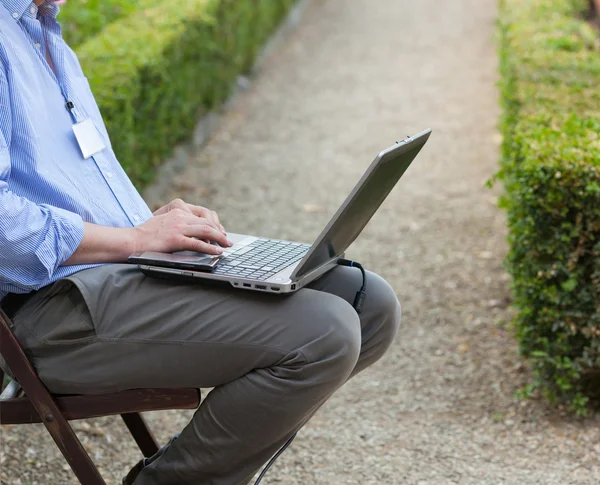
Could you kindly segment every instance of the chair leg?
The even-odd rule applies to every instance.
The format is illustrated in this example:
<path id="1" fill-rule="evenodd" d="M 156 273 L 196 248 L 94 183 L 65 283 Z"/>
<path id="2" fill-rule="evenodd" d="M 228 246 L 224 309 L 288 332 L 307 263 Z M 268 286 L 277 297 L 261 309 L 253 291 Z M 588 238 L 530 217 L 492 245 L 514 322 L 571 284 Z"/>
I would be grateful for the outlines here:
<path id="1" fill-rule="evenodd" d="M 146 422 L 140 413 L 129 413 L 120 415 L 122 418 L 132 435 L 145 458 L 155 454 L 160 449 L 155 439 Z"/>
<path id="2" fill-rule="evenodd" d="M 100 474 L 71 427 L 26 357 L 8 326 L 4 313 L 0 309 L 0 352 L 10 365 L 12 371 L 44 424 L 81 484 L 86 485 L 106 485 Z"/>
<path id="3" fill-rule="evenodd" d="M 42 416 L 45 425 L 58 447 L 69 464 L 74 473 L 82 485 L 107 485 L 71 427 L 62 415 L 63 414 L 54 415 L 54 421 L 50 422 Z"/>

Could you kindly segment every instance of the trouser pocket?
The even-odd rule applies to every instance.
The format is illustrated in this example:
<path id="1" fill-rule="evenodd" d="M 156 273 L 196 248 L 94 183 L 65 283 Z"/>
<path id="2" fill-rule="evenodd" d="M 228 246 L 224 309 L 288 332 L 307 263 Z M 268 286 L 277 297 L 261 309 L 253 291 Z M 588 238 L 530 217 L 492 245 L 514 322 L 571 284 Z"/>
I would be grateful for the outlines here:
<path id="1" fill-rule="evenodd" d="M 63 279 L 58 281 L 40 298 L 34 301 L 15 316 L 15 325 L 16 329 L 24 325 L 35 339 L 46 345 L 64 345 L 84 343 L 96 339 L 96 333 L 90 312 L 78 287 L 69 279 Z"/>

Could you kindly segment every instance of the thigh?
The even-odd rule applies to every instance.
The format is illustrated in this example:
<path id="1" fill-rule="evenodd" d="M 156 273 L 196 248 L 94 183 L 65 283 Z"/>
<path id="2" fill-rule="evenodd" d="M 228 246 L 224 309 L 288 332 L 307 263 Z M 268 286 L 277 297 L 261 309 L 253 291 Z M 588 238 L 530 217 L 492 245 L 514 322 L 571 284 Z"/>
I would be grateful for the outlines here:
<path id="1" fill-rule="evenodd" d="M 144 387 L 214 387 L 233 380 L 257 368 L 268 367 L 284 359 L 311 360 L 310 349 L 304 345 L 333 330 L 326 325 L 340 325 L 340 319 L 326 316 L 349 312 L 347 303 L 333 295 L 306 288 L 290 296 L 264 294 L 225 287 L 165 281 L 144 276 L 136 267 L 128 265 L 108 265 L 78 273 L 57 283 L 44 295 L 36 299 L 15 317 L 15 333 L 27 351 L 45 384 L 54 392 L 94 393 Z M 356 325 L 356 319 L 347 318 L 347 325 Z"/>

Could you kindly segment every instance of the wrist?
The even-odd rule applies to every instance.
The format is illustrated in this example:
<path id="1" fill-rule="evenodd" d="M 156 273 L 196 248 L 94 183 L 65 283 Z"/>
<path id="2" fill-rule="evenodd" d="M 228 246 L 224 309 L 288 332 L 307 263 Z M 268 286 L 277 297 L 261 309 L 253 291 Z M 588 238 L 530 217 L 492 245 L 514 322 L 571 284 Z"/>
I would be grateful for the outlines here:
<path id="1" fill-rule="evenodd" d="M 143 249 L 141 242 L 142 238 L 140 232 L 137 228 L 118 228 L 101 226 L 86 222 L 84 225 L 84 235 L 82 241 L 77 249 L 63 265 L 88 264 L 117 263 L 127 262 L 129 256 L 135 252 Z"/>
<path id="2" fill-rule="evenodd" d="M 131 254 L 142 251 L 141 244 L 140 230 L 136 227 L 129 228 L 124 229 L 125 233 L 125 238 L 123 246 L 128 254 L 124 255 L 125 261 Z"/>

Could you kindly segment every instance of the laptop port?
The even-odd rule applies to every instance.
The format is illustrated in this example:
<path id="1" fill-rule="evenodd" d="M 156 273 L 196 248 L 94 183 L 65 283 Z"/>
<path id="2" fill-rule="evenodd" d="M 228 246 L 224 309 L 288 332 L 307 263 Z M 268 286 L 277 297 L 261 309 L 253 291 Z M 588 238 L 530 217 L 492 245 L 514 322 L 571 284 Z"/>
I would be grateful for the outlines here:
<path id="1" fill-rule="evenodd" d="M 255 285 L 255 288 L 261 290 L 266 290 L 267 288 L 266 286 L 262 285 Z"/>
<path id="2" fill-rule="evenodd" d="M 279 292 L 280 290 L 280 288 L 276 287 L 271 287 L 269 288 L 273 291 Z"/>
<path id="3" fill-rule="evenodd" d="M 247 283 L 243 283 L 243 287 L 251 288 L 252 286 L 251 284 Z"/>

